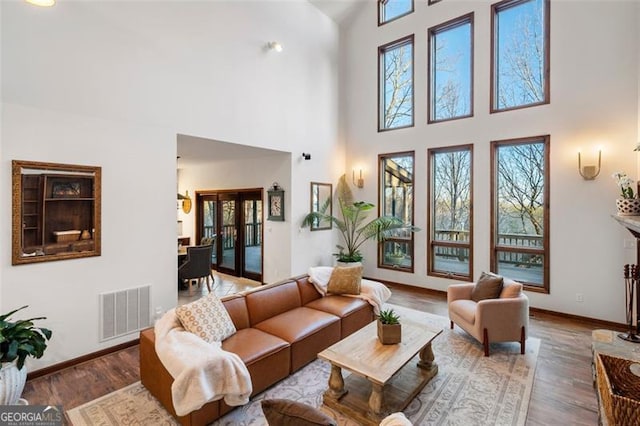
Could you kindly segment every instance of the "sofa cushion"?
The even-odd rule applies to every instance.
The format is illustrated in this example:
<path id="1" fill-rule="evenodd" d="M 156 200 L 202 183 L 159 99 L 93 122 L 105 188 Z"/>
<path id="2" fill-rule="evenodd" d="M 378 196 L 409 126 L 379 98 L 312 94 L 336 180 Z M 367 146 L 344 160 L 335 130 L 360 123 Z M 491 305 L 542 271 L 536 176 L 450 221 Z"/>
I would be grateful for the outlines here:
<path id="1" fill-rule="evenodd" d="M 343 318 L 355 311 L 367 306 L 368 302 L 364 301 L 363 299 L 337 295 L 330 296 L 327 296 L 313 301 L 305 305 L 307 307 L 329 313 L 337 316 Z"/>
<path id="2" fill-rule="evenodd" d="M 280 283 L 262 287 L 250 292 L 245 295 L 246 303 L 248 309 L 250 322 L 252 326 L 263 321 L 301 306 L 301 300 L 297 282 L 291 280 L 290 282 Z"/>
<path id="3" fill-rule="evenodd" d="M 500 294 L 499 298 L 515 298 L 519 297 L 522 292 L 523 288 L 522 284 L 512 280 L 505 279 L 503 283 L 503 287 Z"/>
<path id="4" fill-rule="evenodd" d="M 236 294 L 234 295 L 226 296 L 221 299 L 223 304 L 227 310 L 237 330 L 238 330 L 250 327 L 249 316 L 245 298 L 241 295 Z"/>
<path id="5" fill-rule="evenodd" d="M 197 335 L 209 343 L 218 342 L 222 341 L 236 332 L 236 328 L 227 311 L 222 303 L 215 294 L 212 293 L 196 301 L 183 305 L 179 306 L 175 309 L 175 313 L 185 329 Z"/>
<path id="6" fill-rule="evenodd" d="M 475 324 L 475 318 L 477 303 L 471 300 L 465 299 L 461 299 L 453 301 L 449 305 L 449 311 L 455 313 L 459 316 L 465 321 L 470 324 Z"/>
<path id="7" fill-rule="evenodd" d="M 281 399 L 266 399 L 261 402 L 263 412 L 269 425 L 274 426 L 337 426 L 336 421 L 332 419 L 321 411 L 311 406 L 296 401 Z"/>
<path id="8" fill-rule="evenodd" d="M 289 343 L 280 338 L 273 335 L 254 328 L 240 329 L 233 335 L 222 342 L 222 349 L 237 354 L 246 365 L 248 365 L 258 360 L 268 356 L 282 349 L 290 346 Z"/>
<path id="9" fill-rule="evenodd" d="M 334 294 L 351 294 L 356 295 L 360 294 L 361 281 L 362 277 L 363 265 L 347 267 L 335 267 L 333 270 L 327 286 L 327 293 Z"/>
<path id="10" fill-rule="evenodd" d="M 317 310 L 304 307 L 293 309 L 254 325 L 254 327 L 267 333 L 277 336 L 290 343 L 296 342 L 335 322 L 341 321 L 337 316 Z"/>
<path id="11" fill-rule="evenodd" d="M 476 302 L 486 299 L 497 298 L 500 296 L 503 284 L 503 277 L 492 273 L 482 272 L 480 278 L 474 287 L 471 293 L 471 299 Z"/>

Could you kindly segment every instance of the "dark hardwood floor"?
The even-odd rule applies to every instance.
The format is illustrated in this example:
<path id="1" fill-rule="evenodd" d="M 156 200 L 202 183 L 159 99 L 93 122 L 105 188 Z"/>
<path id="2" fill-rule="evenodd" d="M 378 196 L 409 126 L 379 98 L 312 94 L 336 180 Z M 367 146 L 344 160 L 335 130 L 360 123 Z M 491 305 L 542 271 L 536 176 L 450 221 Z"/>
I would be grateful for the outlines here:
<path id="1" fill-rule="evenodd" d="M 530 318 L 530 336 L 542 340 L 527 419 L 527 425 L 556 425 L 560 424 L 593 426 L 598 424 L 596 395 L 592 384 L 591 361 L 591 331 L 602 326 L 546 313 L 536 314 Z M 32 404 L 61 405 L 67 410 L 109 393 L 139 380 L 139 358 L 138 346 L 134 346 L 27 382 L 23 396 Z M 391 285 L 393 295 L 388 302 L 447 317 L 446 296 L 442 293 L 410 287 Z"/>

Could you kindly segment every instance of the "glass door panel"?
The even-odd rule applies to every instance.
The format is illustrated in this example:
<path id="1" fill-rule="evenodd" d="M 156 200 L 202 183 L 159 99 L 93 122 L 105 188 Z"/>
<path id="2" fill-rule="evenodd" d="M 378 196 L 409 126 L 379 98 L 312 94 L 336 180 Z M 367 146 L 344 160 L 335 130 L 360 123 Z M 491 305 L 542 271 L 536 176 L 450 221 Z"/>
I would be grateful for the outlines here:
<path id="1" fill-rule="evenodd" d="M 206 197 L 203 202 L 203 219 L 201 233 L 202 237 L 200 243 L 205 243 L 212 240 L 213 246 L 211 264 L 213 265 L 217 265 L 217 234 L 216 230 L 217 226 L 217 201 L 212 197 Z"/>
<path id="2" fill-rule="evenodd" d="M 243 203 L 244 249 L 243 276 L 253 279 L 261 280 L 262 270 L 262 199 L 245 199 Z"/>
<path id="3" fill-rule="evenodd" d="M 222 253 L 221 262 L 219 263 L 219 267 L 235 272 L 236 270 L 236 250 L 237 232 L 236 209 L 236 202 L 235 198 L 230 200 L 222 200 L 220 204 L 221 228 L 221 237 L 219 241 Z"/>

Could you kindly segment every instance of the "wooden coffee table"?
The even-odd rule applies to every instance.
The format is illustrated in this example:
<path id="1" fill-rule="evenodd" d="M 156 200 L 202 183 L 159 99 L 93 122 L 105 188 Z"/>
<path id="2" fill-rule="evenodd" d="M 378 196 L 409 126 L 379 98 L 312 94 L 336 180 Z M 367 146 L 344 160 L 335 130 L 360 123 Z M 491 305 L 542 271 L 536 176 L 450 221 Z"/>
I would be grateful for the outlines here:
<path id="1" fill-rule="evenodd" d="M 407 308 L 393 307 L 399 315 L 402 326 L 402 342 L 394 345 L 382 345 L 377 338 L 377 327 L 375 321 L 318 354 L 318 357 L 331 363 L 331 372 L 329 380 L 329 388 L 323 395 L 324 404 L 353 418 L 364 424 L 376 425 L 391 412 L 402 411 L 438 371 L 431 345 L 432 340 L 442 332 L 442 328 L 435 328 L 428 323 L 427 314 Z M 342 368 L 353 373 L 345 380 L 342 376 Z M 408 362 L 418 354 L 417 366 Z"/>

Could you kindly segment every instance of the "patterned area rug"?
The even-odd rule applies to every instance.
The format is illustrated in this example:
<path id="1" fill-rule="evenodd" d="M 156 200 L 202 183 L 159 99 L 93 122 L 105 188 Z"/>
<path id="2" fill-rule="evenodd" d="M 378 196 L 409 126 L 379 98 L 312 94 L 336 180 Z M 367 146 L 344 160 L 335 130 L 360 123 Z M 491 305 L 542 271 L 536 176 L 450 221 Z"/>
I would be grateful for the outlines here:
<path id="1" fill-rule="evenodd" d="M 444 332 L 434 340 L 433 348 L 439 372 L 426 386 L 404 411 L 414 425 L 524 425 L 531 393 L 540 342 L 538 338 L 528 338 L 526 355 L 520 355 L 519 343 L 491 344 L 491 357 L 484 357 L 481 345 L 457 327 L 453 331 L 448 328 L 448 319 L 433 315 L 433 324 L 444 328 Z M 173 425 L 178 424 L 139 382 L 66 412 L 73 425 Z M 299 401 L 317 407 L 337 420 L 341 426 L 357 426 L 357 423 L 322 405 L 322 393 L 326 390 L 330 371 L 329 363 L 317 360 L 271 388 L 255 396 L 249 404 L 238 408 L 216 421 L 212 425 L 266 425 L 260 403 L 263 399 L 284 398 Z"/>

